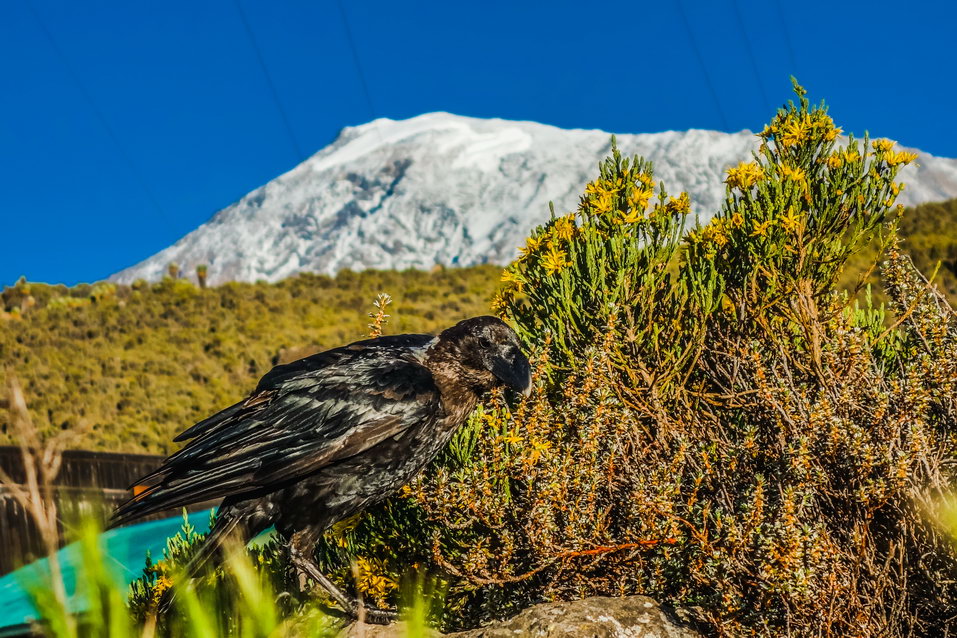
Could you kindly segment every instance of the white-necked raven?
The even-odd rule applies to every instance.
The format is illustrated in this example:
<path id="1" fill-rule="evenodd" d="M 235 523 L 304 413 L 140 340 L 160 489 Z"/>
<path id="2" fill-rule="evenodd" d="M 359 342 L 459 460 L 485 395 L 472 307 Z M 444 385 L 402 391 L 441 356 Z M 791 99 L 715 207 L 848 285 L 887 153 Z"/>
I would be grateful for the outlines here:
<path id="1" fill-rule="evenodd" d="M 222 497 L 214 526 L 187 570 L 194 571 L 213 556 L 228 535 L 247 540 L 272 524 L 288 546 L 292 564 L 326 588 L 348 613 L 356 613 L 355 604 L 326 578 L 312 560 L 315 547 L 326 528 L 392 495 L 438 454 L 476 406 L 482 395 L 503 384 L 521 393 L 530 391 L 531 369 L 514 331 L 498 318 L 484 316 L 465 320 L 435 336 L 417 334 L 379 337 L 340 347 L 271 369 L 248 398 L 190 427 L 174 440 L 189 442 L 139 483 L 149 487 L 117 508 L 112 523 L 116 526 L 148 514 Z"/>

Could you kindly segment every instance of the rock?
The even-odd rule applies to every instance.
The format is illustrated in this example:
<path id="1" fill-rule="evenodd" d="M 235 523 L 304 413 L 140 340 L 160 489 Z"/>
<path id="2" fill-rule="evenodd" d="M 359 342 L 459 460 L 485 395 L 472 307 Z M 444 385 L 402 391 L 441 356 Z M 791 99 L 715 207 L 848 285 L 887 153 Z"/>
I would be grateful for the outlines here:
<path id="1" fill-rule="evenodd" d="M 483 628 L 452 634 L 457 638 L 514 638 L 518 636 L 600 638 L 701 638 L 703 635 L 678 619 L 675 613 L 662 607 L 652 599 L 644 596 L 623 597 L 594 597 L 572 602 L 557 602 L 540 604 L 525 610 L 509 620 L 498 622 Z"/>
<path id="2" fill-rule="evenodd" d="M 354 623 L 349 626 L 340 633 L 336 638 L 407 638 L 410 636 L 415 636 L 419 638 L 440 638 L 442 634 L 434 630 L 425 630 L 424 632 L 410 633 L 408 628 L 405 622 L 399 622 L 386 626 Z"/>
<path id="3" fill-rule="evenodd" d="M 482 628 L 449 634 L 449 638 L 515 638 L 528 636 L 539 638 L 573 637 L 578 638 L 702 638 L 703 634 L 693 629 L 689 623 L 678 619 L 693 617 L 694 613 L 684 613 L 662 607 L 652 599 L 644 596 L 624 597 L 594 597 L 578 601 L 545 603 L 526 609 L 511 619 L 497 622 Z M 398 638 L 406 636 L 406 629 L 402 622 L 388 627 L 368 625 L 352 625 L 343 636 L 350 638 Z M 442 634 L 433 632 L 424 634 L 428 638 L 438 637 Z"/>

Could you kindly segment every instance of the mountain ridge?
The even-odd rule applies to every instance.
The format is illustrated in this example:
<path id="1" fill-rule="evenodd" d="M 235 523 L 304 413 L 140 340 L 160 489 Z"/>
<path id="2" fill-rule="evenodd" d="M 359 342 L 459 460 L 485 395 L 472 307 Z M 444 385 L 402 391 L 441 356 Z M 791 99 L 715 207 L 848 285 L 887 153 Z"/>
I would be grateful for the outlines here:
<path id="1" fill-rule="evenodd" d="M 211 285 L 231 281 L 275 281 L 303 271 L 331 274 L 341 270 L 428 268 L 437 265 L 505 264 L 513 259 L 531 227 L 548 219 L 548 202 L 554 200 L 558 213 L 574 209 L 584 185 L 594 176 L 598 162 L 609 152 L 611 134 L 597 129 L 564 129 L 536 122 L 473 118 L 436 111 L 400 121 L 383 118 L 342 130 L 334 141 L 298 165 L 239 199 L 170 247 L 110 277 L 125 284 L 139 278 L 159 280 L 173 261 L 187 274 L 200 264 L 208 264 Z M 707 220 L 724 199 L 723 170 L 749 158 L 758 141 L 751 131 L 732 133 L 691 129 L 615 136 L 624 154 L 639 154 L 654 162 L 656 175 L 672 193 L 688 190 L 696 214 Z M 901 202 L 909 205 L 957 197 L 957 161 L 920 152 L 919 166 L 905 169 Z"/>

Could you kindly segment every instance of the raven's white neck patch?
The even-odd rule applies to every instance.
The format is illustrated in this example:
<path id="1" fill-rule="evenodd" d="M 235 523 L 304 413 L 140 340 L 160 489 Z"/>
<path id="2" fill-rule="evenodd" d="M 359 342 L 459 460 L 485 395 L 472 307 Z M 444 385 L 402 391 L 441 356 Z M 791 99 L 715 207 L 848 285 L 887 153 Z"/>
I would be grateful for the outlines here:
<path id="1" fill-rule="evenodd" d="M 425 360 L 433 346 L 438 343 L 440 337 L 436 336 L 424 345 L 410 348 L 411 353 L 421 364 Z"/>

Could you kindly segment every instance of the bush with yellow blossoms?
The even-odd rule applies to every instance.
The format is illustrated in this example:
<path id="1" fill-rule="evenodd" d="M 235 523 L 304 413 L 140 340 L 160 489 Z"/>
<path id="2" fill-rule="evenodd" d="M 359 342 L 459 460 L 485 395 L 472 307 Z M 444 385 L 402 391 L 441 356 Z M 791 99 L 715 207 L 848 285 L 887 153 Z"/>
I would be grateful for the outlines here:
<path id="1" fill-rule="evenodd" d="M 624 158 L 613 142 L 612 155 L 599 165 L 599 176 L 587 186 L 576 211 L 556 217 L 533 231 L 522 250 L 521 256 L 502 273 L 502 286 L 492 303 L 494 309 L 513 324 L 526 342 L 535 343 L 540 335 L 548 333 L 551 367 L 564 369 L 570 366 L 580 353 L 579 343 L 601 336 L 612 314 L 620 314 L 634 333 L 651 327 L 651 317 L 645 311 L 656 304 L 658 296 L 672 293 L 673 268 L 690 205 L 686 192 L 673 199 L 654 179 L 651 164 L 639 158 Z"/>
<path id="2" fill-rule="evenodd" d="M 897 246 L 896 172 L 915 158 L 886 141 L 843 139 L 824 107 L 812 107 L 796 85 L 797 101 L 781 109 L 760 135 L 753 159 L 729 170 L 725 205 L 705 224 L 689 224 L 687 197 L 670 198 L 654 180 L 650 163 L 613 151 L 571 215 L 556 216 L 532 233 L 520 258 L 505 270 L 494 308 L 514 325 L 535 355 L 535 392 L 522 402 L 498 396 L 473 417 L 446 455 L 406 492 L 423 511 L 431 546 L 430 566 L 448 580 L 452 624 L 471 624 L 543 599 L 572 599 L 590 595 L 649 594 L 665 604 L 691 606 L 709 631 L 721 636 L 943 636 L 957 631 L 957 552 L 938 513 L 953 484 L 957 450 L 957 315 Z M 864 290 L 843 291 L 837 283 L 849 258 L 875 242 L 882 250 L 881 284 L 891 304 L 874 307 Z"/>

